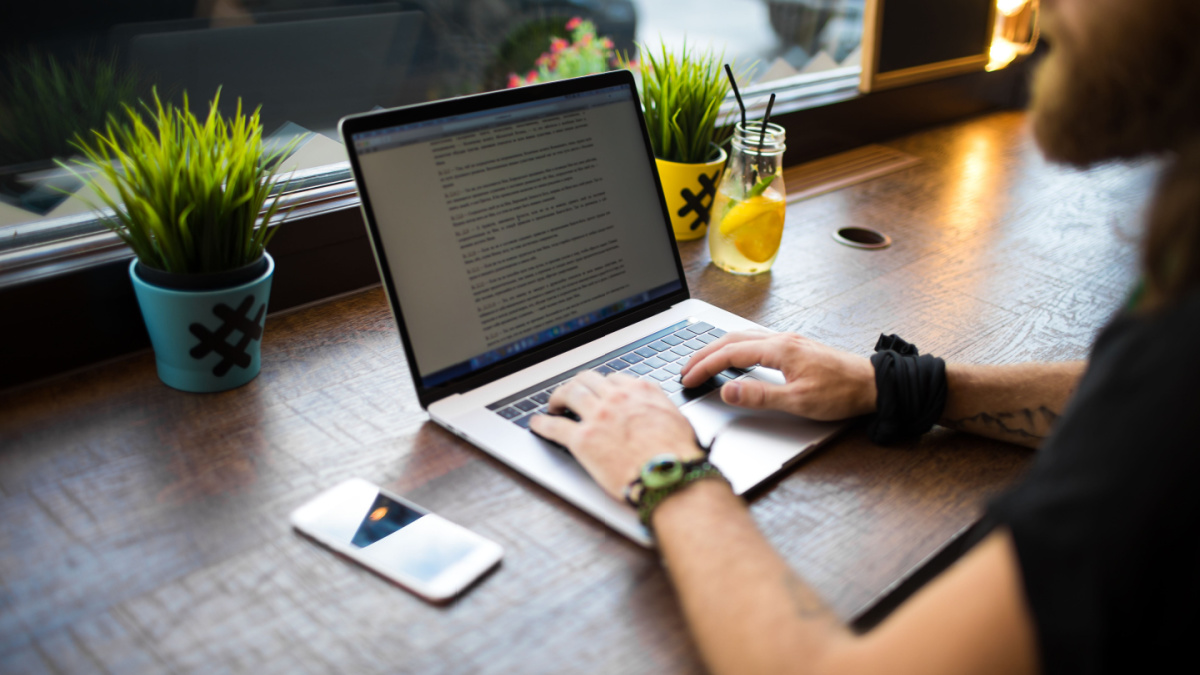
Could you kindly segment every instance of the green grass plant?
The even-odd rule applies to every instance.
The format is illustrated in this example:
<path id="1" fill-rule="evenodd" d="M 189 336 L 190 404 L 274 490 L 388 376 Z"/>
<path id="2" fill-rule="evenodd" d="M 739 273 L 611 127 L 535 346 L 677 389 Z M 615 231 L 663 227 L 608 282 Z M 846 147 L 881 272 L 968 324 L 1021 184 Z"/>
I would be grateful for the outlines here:
<path id="1" fill-rule="evenodd" d="M 180 108 L 162 101 L 154 90 L 152 105 L 142 101 L 141 110 L 124 104 L 125 120 L 110 115 L 103 131 L 93 129 L 88 135 L 77 135 L 73 144 L 88 161 L 73 160 L 74 167 L 58 162 L 86 183 L 102 203 L 115 213 L 111 217 L 102 214 L 102 221 L 131 247 L 142 264 L 172 273 L 208 273 L 235 269 L 258 260 L 275 230 L 269 226 L 279 213 L 282 190 L 273 190 L 280 180 L 276 170 L 282 158 L 289 155 L 301 138 L 269 153 L 265 151 L 259 108 L 246 116 L 240 98 L 234 116 L 225 119 L 218 111 L 219 89 L 202 121 L 190 111 L 185 91 Z M 115 195 L 105 189 L 105 182 L 112 184 Z"/>
<path id="2" fill-rule="evenodd" d="M 718 147 L 727 141 L 733 130 L 725 120 L 719 120 L 721 104 L 730 92 L 730 86 L 722 69 L 723 53 L 719 55 L 711 49 L 701 52 L 690 50 L 685 42 L 679 54 L 669 53 L 665 44 L 661 44 L 659 54 L 639 46 L 639 63 L 625 65 L 640 73 L 640 87 L 645 119 L 655 157 L 663 160 L 684 163 L 701 163 L 715 160 L 719 155 Z"/>

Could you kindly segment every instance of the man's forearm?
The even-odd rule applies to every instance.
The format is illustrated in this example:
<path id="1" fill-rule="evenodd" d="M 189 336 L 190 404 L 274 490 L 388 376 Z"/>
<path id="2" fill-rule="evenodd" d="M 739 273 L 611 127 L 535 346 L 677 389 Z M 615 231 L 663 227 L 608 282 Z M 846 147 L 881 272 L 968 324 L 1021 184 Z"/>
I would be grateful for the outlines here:
<path id="1" fill-rule="evenodd" d="M 931 582 L 875 630 L 861 637 L 851 633 L 798 575 L 794 574 L 755 527 L 745 506 L 723 483 L 704 480 L 667 499 L 653 515 L 659 544 L 693 636 L 710 671 L 719 674 L 787 673 L 817 675 L 884 672 L 899 675 L 943 675 L 969 673 L 1027 673 L 1036 671 L 1036 651 L 1033 624 L 1021 593 L 1020 576 L 1012 543 L 1006 532 L 994 533 L 950 569 Z"/>
<path id="2" fill-rule="evenodd" d="M 808 585 L 796 576 L 757 530 L 744 503 L 719 481 L 703 481 L 668 499 L 653 515 L 659 545 L 689 625 L 706 662 L 713 673 L 813 672 L 829 649 L 852 636 Z"/>
<path id="3" fill-rule="evenodd" d="M 1034 448 L 1040 445 L 1064 410 L 1086 366 L 1086 361 L 1060 363 L 1033 363 L 1008 366 L 987 366 L 946 364 L 948 393 L 947 401 L 940 425 Z"/>

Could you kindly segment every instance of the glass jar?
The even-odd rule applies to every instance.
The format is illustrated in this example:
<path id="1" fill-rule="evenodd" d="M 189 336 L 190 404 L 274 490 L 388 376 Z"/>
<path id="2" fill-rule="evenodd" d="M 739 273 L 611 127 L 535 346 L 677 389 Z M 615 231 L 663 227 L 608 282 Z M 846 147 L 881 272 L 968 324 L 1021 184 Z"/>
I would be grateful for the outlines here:
<path id="1" fill-rule="evenodd" d="M 753 275 L 769 271 L 779 252 L 786 210 L 786 194 L 782 170 L 782 158 L 785 147 L 785 129 L 777 124 L 768 124 L 764 132 L 761 120 L 736 125 L 731 141 L 731 154 L 713 204 L 713 217 L 708 236 L 711 259 L 719 268 L 735 274 Z"/>

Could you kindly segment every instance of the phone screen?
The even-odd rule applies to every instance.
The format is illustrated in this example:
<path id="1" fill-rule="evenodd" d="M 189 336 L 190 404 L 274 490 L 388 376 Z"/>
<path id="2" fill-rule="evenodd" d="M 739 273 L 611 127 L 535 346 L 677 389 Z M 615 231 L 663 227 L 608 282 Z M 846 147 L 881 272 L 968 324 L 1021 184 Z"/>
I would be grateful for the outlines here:
<path id="1" fill-rule="evenodd" d="M 414 522 L 425 514 L 419 512 L 395 501 L 379 493 L 364 515 L 350 543 L 357 548 L 364 548 L 374 543 Z"/>
<path id="2" fill-rule="evenodd" d="M 441 519 L 436 516 L 419 512 L 395 501 L 380 493 L 362 516 L 360 523 L 349 543 L 357 548 L 364 549 L 368 556 L 390 565 L 422 582 L 430 583 L 444 571 L 451 568 L 464 559 L 474 550 L 476 543 L 468 532 L 457 527 L 449 528 L 441 526 Z M 407 528 L 411 531 L 392 537 L 397 533 Z"/>
<path id="3" fill-rule="evenodd" d="M 297 527 L 321 541 L 344 551 L 368 566 L 407 585 L 420 584 L 414 590 L 433 596 L 444 595 L 435 588 L 461 587 L 473 575 L 481 573 L 499 558 L 499 547 L 475 533 L 433 514 L 396 500 L 366 481 L 352 480 L 333 488 L 296 511 L 292 518 Z M 495 555 L 489 555 L 482 549 L 495 549 Z M 470 559 L 472 564 L 460 564 Z"/>

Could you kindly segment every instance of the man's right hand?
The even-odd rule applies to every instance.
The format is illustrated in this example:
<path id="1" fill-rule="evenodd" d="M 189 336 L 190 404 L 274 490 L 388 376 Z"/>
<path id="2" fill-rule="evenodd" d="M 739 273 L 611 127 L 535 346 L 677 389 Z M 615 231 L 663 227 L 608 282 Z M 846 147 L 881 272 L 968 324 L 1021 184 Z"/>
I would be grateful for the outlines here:
<path id="1" fill-rule="evenodd" d="M 695 354 L 681 372 L 683 386 L 695 387 L 729 367 L 742 368 L 759 365 L 783 371 L 786 384 L 776 385 L 749 378 L 727 383 L 721 389 L 722 399 L 729 404 L 742 407 L 774 409 L 821 421 L 839 420 L 875 412 L 876 394 L 874 370 L 868 358 L 847 353 L 794 334 L 755 332 L 729 333 Z"/>

